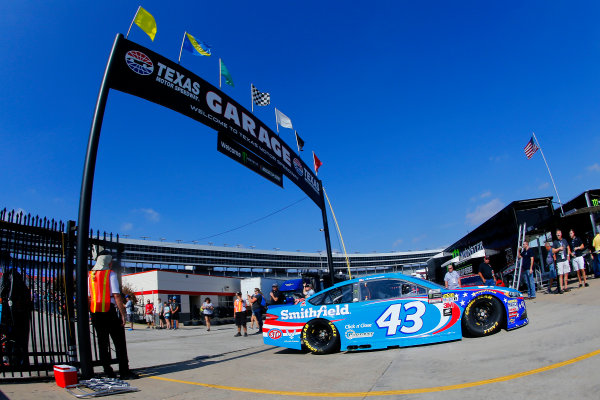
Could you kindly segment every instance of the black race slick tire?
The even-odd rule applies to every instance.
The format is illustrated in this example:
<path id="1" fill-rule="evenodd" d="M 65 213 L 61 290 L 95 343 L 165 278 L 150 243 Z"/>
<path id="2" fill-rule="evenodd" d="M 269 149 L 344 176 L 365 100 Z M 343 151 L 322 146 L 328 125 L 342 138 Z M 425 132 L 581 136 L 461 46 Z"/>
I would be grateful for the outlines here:
<path id="1" fill-rule="evenodd" d="M 505 312 L 503 305 L 498 299 L 491 295 L 487 294 L 476 297 L 470 302 L 464 312 L 463 317 L 463 327 L 469 335 L 476 337 L 490 335 L 498 331 L 501 327 Z"/>
<path id="2" fill-rule="evenodd" d="M 322 319 L 316 319 L 310 321 L 304 325 L 302 332 L 302 341 L 306 348 L 314 354 L 326 354 L 339 350 L 339 332 L 332 322 Z"/>

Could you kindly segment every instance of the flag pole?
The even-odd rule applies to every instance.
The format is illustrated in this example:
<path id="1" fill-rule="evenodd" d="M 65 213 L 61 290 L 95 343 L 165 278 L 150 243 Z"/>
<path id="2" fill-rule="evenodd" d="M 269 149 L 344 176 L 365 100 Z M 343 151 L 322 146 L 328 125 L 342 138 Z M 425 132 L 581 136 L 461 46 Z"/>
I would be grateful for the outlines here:
<path id="1" fill-rule="evenodd" d="M 564 216 L 564 212 L 561 200 L 559 195 L 553 178 L 543 152 L 540 144 L 534 132 L 532 132 L 534 138 L 536 142 L 544 161 L 547 168 L 554 188 L 557 195 L 557 197 L 561 210 L 561 212 Z"/>
<path id="2" fill-rule="evenodd" d="M 180 64 L 181 54 L 182 56 L 182 51 L 185 39 L 185 37 L 187 33 L 187 31 L 184 31 L 184 36 L 183 34 L 182 42 L 181 46 L 178 60 L 178 64 Z"/>
<path id="3" fill-rule="evenodd" d="M 276 121 L 277 128 L 277 132 L 279 135 L 278 125 L 279 127 L 278 120 L 277 110 L 275 107 Z"/>
<path id="4" fill-rule="evenodd" d="M 221 88 L 222 82 L 221 62 L 221 58 L 219 58 L 219 88 Z"/>
<path id="5" fill-rule="evenodd" d="M 133 18 L 129 28 L 127 34 L 125 38 L 127 39 L 131 29 L 136 17 L 137 17 L 137 13 L 138 14 L 141 7 L 142 6 L 138 6 L 138 8 L 135 15 L 134 14 L 134 18 Z"/>
<path id="6" fill-rule="evenodd" d="M 300 155 L 300 149 L 298 141 L 298 137 L 296 129 L 295 131 L 295 135 L 298 151 L 298 155 Z"/>
<path id="7" fill-rule="evenodd" d="M 254 111 L 254 107 L 253 109 L 254 104 L 253 97 L 253 93 L 252 89 L 253 85 L 251 82 L 251 109 L 253 113 Z"/>

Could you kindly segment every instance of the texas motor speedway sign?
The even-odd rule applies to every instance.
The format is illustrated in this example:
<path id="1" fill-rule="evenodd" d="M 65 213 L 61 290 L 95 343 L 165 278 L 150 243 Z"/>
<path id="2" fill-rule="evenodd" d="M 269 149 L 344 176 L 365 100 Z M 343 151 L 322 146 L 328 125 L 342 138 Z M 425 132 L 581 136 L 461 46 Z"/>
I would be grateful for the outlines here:
<path id="1" fill-rule="evenodd" d="M 323 206 L 320 194 L 320 182 L 298 155 L 276 134 L 250 112 L 217 88 L 188 70 L 160 55 L 120 36 L 117 42 L 112 63 L 109 65 L 108 84 L 110 88 L 137 96 L 171 109 L 185 115 L 218 131 L 252 151 L 268 163 L 276 167 L 310 197 L 319 207 Z"/>

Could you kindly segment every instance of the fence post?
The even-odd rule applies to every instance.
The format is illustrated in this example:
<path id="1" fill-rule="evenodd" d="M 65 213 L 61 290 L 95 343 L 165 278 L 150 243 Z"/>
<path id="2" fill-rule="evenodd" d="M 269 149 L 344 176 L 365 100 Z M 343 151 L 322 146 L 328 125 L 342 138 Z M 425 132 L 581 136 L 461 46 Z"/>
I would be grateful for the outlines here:
<path id="1" fill-rule="evenodd" d="M 67 335 L 68 357 L 70 363 L 77 363 L 77 349 L 76 342 L 75 319 L 74 321 L 75 314 L 74 310 L 75 305 L 74 296 L 74 278 L 73 280 L 74 262 L 75 236 L 76 225 L 75 221 L 69 220 L 67 223 L 67 234 L 65 262 L 65 285 L 66 297 L 65 302 L 67 309 Z"/>

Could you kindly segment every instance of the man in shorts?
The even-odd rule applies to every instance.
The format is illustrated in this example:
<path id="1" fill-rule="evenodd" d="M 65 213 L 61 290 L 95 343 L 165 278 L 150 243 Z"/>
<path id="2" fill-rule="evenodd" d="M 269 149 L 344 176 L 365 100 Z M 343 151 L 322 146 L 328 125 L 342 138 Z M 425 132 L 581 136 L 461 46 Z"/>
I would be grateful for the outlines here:
<path id="1" fill-rule="evenodd" d="M 559 285 L 559 293 L 562 293 L 567 290 L 568 276 L 570 271 L 569 260 L 569 255 L 571 252 L 567 241 L 562 237 L 562 233 L 561 229 L 556 231 L 557 240 L 553 242 L 553 247 L 552 251 L 556 258 L 556 263 Z"/>
<path id="2" fill-rule="evenodd" d="M 145 306 L 145 319 L 147 323 L 147 327 L 146 329 L 153 327 L 154 323 L 154 306 L 148 298 L 147 303 Z"/>
<path id="3" fill-rule="evenodd" d="M 134 305 L 132 299 L 127 295 L 125 296 L 126 302 L 125 306 L 126 314 L 126 321 L 130 324 L 129 331 L 133 331 L 133 319 Z"/>
<path id="4" fill-rule="evenodd" d="M 552 245 L 549 241 L 545 243 L 546 253 L 546 266 L 548 267 L 549 275 L 548 293 L 554 293 L 552 290 L 552 286 L 555 279 L 557 278 L 555 262 L 555 257 L 552 251 Z M 559 284 L 557 280 L 557 288 L 555 293 L 559 294 L 560 288 Z"/>
<path id="5" fill-rule="evenodd" d="M 577 276 L 579 283 L 580 289 L 584 285 L 588 287 L 587 279 L 585 269 L 585 264 L 583 256 L 583 251 L 585 246 L 580 238 L 576 237 L 575 233 L 572 228 L 569 233 L 571 238 L 571 253 L 573 270 L 577 272 Z M 582 282 L 582 276 L 583 278 L 583 285 Z"/>
<path id="6" fill-rule="evenodd" d="M 236 296 L 234 303 L 234 313 L 235 323 L 237 327 L 237 334 L 233 335 L 236 337 L 241 337 L 241 328 L 243 327 L 244 332 L 244 336 L 249 336 L 247 335 L 246 314 L 246 301 L 242 297 L 242 293 L 237 291 Z"/>
<path id="7" fill-rule="evenodd" d="M 157 328 L 158 329 L 164 329 L 165 327 L 165 319 L 163 315 L 163 309 L 164 307 L 161 299 L 159 297 L 157 303 L 155 310 L 156 308 L 156 314 L 158 319 Z"/>

